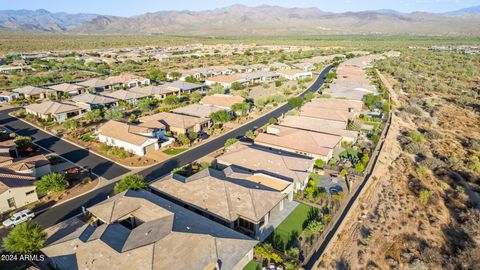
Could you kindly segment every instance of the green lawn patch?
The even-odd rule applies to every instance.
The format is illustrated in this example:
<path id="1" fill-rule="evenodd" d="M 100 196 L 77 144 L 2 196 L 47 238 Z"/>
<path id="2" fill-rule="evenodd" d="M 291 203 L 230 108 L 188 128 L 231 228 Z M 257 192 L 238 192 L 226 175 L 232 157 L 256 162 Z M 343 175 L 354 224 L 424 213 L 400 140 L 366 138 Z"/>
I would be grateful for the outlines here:
<path id="1" fill-rule="evenodd" d="M 168 155 L 176 155 L 181 153 L 189 149 L 187 148 L 170 148 L 165 150 L 162 152 Z"/>
<path id="2" fill-rule="evenodd" d="M 253 260 L 249 262 L 243 269 L 244 270 L 260 270 L 262 266 L 263 265 L 259 262 Z"/>
<path id="3" fill-rule="evenodd" d="M 290 214 L 274 231 L 266 241 L 272 244 L 275 248 L 279 250 L 284 251 L 288 249 L 293 245 L 300 234 L 301 234 L 309 220 L 318 209 L 309 206 L 304 204 L 299 204 Z"/>

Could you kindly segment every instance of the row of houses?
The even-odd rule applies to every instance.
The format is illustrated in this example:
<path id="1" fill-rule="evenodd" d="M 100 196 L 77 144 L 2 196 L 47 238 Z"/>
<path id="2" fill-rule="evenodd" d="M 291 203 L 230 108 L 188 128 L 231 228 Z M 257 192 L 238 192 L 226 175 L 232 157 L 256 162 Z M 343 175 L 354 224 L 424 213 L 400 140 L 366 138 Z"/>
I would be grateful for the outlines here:
<path id="1" fill-rule="evenodd" d="M 173 139 L 166 136 L 167 132 L 174 134 L 187 134 L 191 132 L 202 133 L 212 125 L 212 121 L 209 118 L 212 113 L 220 111 L 224 111 L 231 112 L 231 108 L 233 104 L 245 102 L 243 98 L 239 96 L 215 94 L 217 95 L 206 96 L 201 99 L 199 104 L 193 104 L 175 109 L 170 112 L 163 112 L 139 118 L 137 124 L 133 124 L 116 121 L 110 121 L 101 126 L 98 130 L 99 138 L 100 142 L 105 143 L 110 146 L 120 147 L 130 152 L 140 156 L 144 156 L 151 151 L 155 151 L 170 144 Z"/>
<path id="2" fill-rule="evenodd" d="M 39 154 L 26 157 L 21 157 L 13 139 L 8 136 L 6 130 L 0 128 L 0 213 L 2 213 L 22 207 L 38 200 L 34 181 L 39 178 L 50 173 L 52 169 L 50 162 L 43 154 Z"/>
<path id="3" fill-rule="evenodd" d="M 252 257 L 252 248 L 258 241 L 263 241 L 288 215 L 298 205 L 293 199 L 293 191 L 305 189 L 316 159 L 329 160 L 342 141 L 355 142 L 359 133 L 347 129 L 348 122 L 355 118 L 362 109 L 362 103 L 354 100 L 336 99 L 314 99 L 301 108 L 298 115 L 289 115 L 257 136 L 253 143 L 238 142 L 227 148 L 223 154 L 215 158 L 210 167 L 191 175 L 185 176 L 174 173 L 150 184 L 151 193 L 147 191 L 126 191 L 88 209 L 93 222 L 87 223 L 76 218 L 59 224 L 48 230 L 47 246 L 42 250 L 57 269 L 72 269 L 81 264 L 96 268 L 109 266 L 112 260 L 125 266 L 152 268 L 205 269 L 242 269 Z M 158 122 L 159 116 L 152 116 L 142 123 Z"/>

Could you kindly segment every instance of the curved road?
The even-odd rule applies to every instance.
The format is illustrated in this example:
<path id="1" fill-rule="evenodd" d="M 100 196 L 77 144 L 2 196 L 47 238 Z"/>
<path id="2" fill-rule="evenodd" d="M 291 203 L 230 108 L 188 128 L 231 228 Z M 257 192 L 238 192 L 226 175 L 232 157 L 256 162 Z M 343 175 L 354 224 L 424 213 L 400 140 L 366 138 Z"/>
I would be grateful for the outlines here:
<path id="1" fill-rule="evenodd" d="M 102 176 L 108 179 L 112 179 L 129 171 L 129 170 L 114 163 L 107 161 L 101 157 L 61 140 L 34 128 L 25 123 L 0 112 L 0 124 L 4 125 L 14 131 L 18 130 L 19 134 L 32 134 L 35 139 L 35 143 L 55 152 L 82 166 L 88 166 L 97 174 Z M 230 138 L 244 135 L 246 131 L 264 125 L 272 117 L 278 117 L 287 112 L 291 109 L 287 103 L 248 123 L 215 139 L 190 150 L 182 153 L 170 159 L 141 171 L 137 173 L 144 176 L 147 182 L 151 182 L 164 176 L 171 172 L 173 168 L 186 165 L 214 151 L 223 147 L 226 140 Z M 46 228 L 80 213 L 83 206 L 87 208 L 105 199 L 113 192 L 114 182 L 54 207 L 37 216 L 34 220 L 44 228 Z M 306 90 L 301 95 L 318 90 L 323 84 L 323 79 L 333 66 L 327 66 L 320 74 L 315 82 Z"/>

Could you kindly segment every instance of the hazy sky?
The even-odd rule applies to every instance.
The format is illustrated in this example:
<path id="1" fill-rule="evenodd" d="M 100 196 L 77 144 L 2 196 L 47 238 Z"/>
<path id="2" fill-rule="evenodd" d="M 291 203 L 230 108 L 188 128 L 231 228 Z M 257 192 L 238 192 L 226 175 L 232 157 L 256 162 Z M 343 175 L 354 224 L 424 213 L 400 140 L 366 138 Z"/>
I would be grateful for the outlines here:
<path id="1" fill-rule="evenodd" d="M 129 16 L 142 14 L 146 12 L 152 12 L 164 10 L 190 10 L 194 11 L 211 9 L 228 6 L 234 4 L 244 4 L 250 6 L 256 6 L 264 4 L 271 5 L 277 5 L 287 7 L 317 7 L 322 10 L 335 12 L 386 9 L 394 9 L 402 12 L 417 11 L 442 12 L 454 10 L 477 5 L 480 5 L 480 0 L 367 0 L 279 0 L 275 1 L 257 0 L 176 0 L 171 1 L 161 0 L 0 0 L 0 10 L 11 9 L 37 9 L 42 8 L 53 12 L 62 11 L 72 13 L 87 12 L 108 15 Z"/>

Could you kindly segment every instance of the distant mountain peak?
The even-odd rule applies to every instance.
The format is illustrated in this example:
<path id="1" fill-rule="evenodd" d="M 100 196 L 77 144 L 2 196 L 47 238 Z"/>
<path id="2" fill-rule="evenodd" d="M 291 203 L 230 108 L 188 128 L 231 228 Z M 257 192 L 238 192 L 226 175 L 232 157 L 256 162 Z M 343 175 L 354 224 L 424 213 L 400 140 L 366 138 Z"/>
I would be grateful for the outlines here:
<path id="1" fill-rule="evenodd" d="M 263 36 L 296 35 L 343 34 L 395 34 L 418 35 L 480 35 L 480 16 L 471 14 L 480 14 L 480 6 L 441 14 L 421 12 L 403 13 L 389 9 L 383 9 L 370 11 L 335 13 L 323 11 L 317 7 L 307 8 L 287 8 L 275 5 L 262 5 L 251 7 L 241 4 L 234 4 L 226 7 L 202 11 L 162 11 L 152 12 L 130 17 L 122 17 L 93 14 L 70 14 L 62 12 L 52 13 L 44 9 L 32 10 L 8 10 L 0 11 L 0 30 L 57 32 L 119 34 L 146 34 L 159 33 L 179 35 L 205 35 L 209 36 L 250 35 Z"/>

